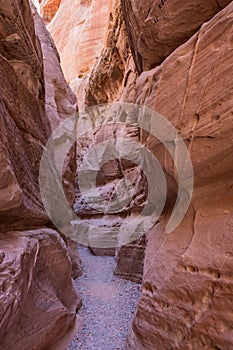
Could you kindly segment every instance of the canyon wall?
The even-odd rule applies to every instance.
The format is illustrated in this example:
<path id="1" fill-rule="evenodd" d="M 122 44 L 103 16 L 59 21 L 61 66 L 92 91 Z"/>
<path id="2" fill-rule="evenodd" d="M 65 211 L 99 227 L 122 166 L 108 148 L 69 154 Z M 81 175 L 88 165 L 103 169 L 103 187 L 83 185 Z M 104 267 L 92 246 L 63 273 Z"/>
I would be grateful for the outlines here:
<path id="1" fill-rule="evenodd" d="M 231 279 L 233 242 L 232 235 L 233 210 L 232 191 L 232 137 L 233 131 L 232 124 L 233 98 L 232 79 L 232 44 L 231 39 L 233 15 L 233 4 L 231 3 L 208 22 L 203 24 L 196 34 L 172 53 L 162 64 L 147 72 L 143 72 L 132 88 L 134 98 L 128 101 L 144 105 L 159 112 L 173 124 L 186 142 L 193 163 L 195 186 L 191 206 L 182 223 L 173 233 L 167 234 L 165 229 L 169 214 L 169 204 L 159 223 L 148 233 L 142 294 L 128 339 L 128 349 L 232 349 L 232 283 Z M 147 147 L 157 154 L 165 171 L 176 180 L 176 172 L 172 163 L 161 145 L 149 135 L 145 140 Z M 133 14 L 129 12 L 128 18 Z M 159 27 L 158 32 L 163 30 Z"/>
<path id="2" fill-rule="evenodd" d="M 66 79 L 79 97 L 79 107 L 83 108 L 82 100 L 85 87 L 92 68 L 100 56 L 110 31 L 111 31 L 111 21 L 112 1 L 106 1 L 100 0 L 96 1 L 86 0 L 80 0 L 76 1 L 71 4 L 69 0 L 57 1 L 46 0 L 41 2 L 41 11 L 43 19 L 49 23 L 48 28 L 54 39 L 61 56 L 61 63 Z"/>
<path id="3" fill-rule="evenodd" d="M 229 1 L 172 1 L 147 1 L 127 0 L 113 3 L 110 15 L 105 16 L 106 25 L 111 31 L 102 31 L 99 50 L 95 51 L 96 61 L 83 54 L 86 59 L 84 73 L 70 64 L 69 69 L 64 66 L 71 60 L 78 59 L 78 44 L 72 57 L 70 40 L 76 43 L 92 33 L 87 31 L 81 39 L 72 32 L 73 38 L 59 34 L 59 16 L 62 16 L 61 5 L 70 1 L 63 1 L 49 25 L 57 43 L 62 39 L 61 52 L 69 45 L 63 65 L 66 74 L 77 80 L 76 92 L 82 106 L 92 106 L 96 104 L 117 101 L 135 103 L 148 107 L 164 116 L 179 131 L 190 153 L 193 165 L 195 186 L 191 205 L 182 223 L 173 233 L 167 234 L 165 230 L 177 192 L 177 174 L 173 160 L 154 136 L 138 131 L 132 134 L 135 140 L 141 140 L 158 158 L 166 175 L 169 187 L 166 206 L 160 220 L 141 241 L 117 250 L 117 264 L 116 273 L 123 277 L 140 280 L 144 255 L 143 248 L 146 243 L 142 293 L 129 335 L 127 347 L 131 350 L 180 349 L 222 349 L 227 350 L 232 348 L 232 283 L 231 272 L 233 263 L 232 256 L 233 205 L 232 196 L 232 106 L 232 38 L 233 4 Z M 116 164 L 106 164 L 100 175 L 99 182 L 100 189 L 107 198 L 108 191 L 117 188 L 115 181 L 119 176 Z M 104 127 L 95 134 L 87 135 L 78 144 L 79 155 L 78 167 L 90 145 L 105 138 L 109 134 Z M 91 220 L 99 219 L 90 208 L 91 198 L 82 198 L 77 192 L 76 212 Z M 117 221 L 112 223 L 113 217 L 102 213 L 100 229 L 108 232 L 114 224 L 123 225 L 125 218 L 118 215 Z M 141 206 L 145 202 L 146 182 L 142 177 L 138 187 L 142 199 Z M 78 21 L 82 19 L 82 15 L 87 9 L 80 0 L 76 8 Z M 127 164 L 124 170 L 138 171 L 137 167 Z M 100 10 L 94 15 L 85 17 L 87 22 L 98 14 Z M 129 209 L 127 219 L 133 220 Z M 86 38 L 80 47 L 85 44 L 89 47 Z M 69 7 L 70 14 L 76 9 Z"/>
<path id="4" fill-rule="evenodd" d="M 80 0 L 71 4 L 69 0 L 58 1 L 54 0 L 45 0 L 41 2 L 41 13 L 44 20 L 48 22 L 48 28 L 51 33 L 60 54 L 62 67 L 67 81 L 75 92 L 79 102 L 79 108 L 82 109 L 86 106 L 117 100 L 122 85 L 129 76 L 129 70 L 135 71 L 134 64 L 129 46 L 120 0 L 99 1 L 86 1 Z M 47 15 L 51 8 L 53 15 Z M 128 71 L 124 72 L 127 65 Z"/>
<path id="5" fill-rule="evenodd" d="M 66 83 L 59 64 L 59 58 L 52 40 L 43 23 L 37 14 L 33 5 L 31 10 L 28 0 L 14 1 L 0 1 L 0 27 L 1 93 L 0 144 L 1 182 L 0 191 L 0 269 L 1 273 L 0 284 L 0 298 L 1 302 L 0 315 L 0 349 L 48 349 L 65 334 L 75 324 L 76 312 L 80 306 L 81 300 L 74 286 L 72 278 L 72 261 L 75 268 L 75 263 L 72 245 L 53 228 L 41 202 L 38 177 L 41 156 L 45 145 L 52 131 L 60 121 L 76 112 L 77 106 L 75 97 Z M 64 172 L 66 183 L 66 190 L 69 201 L 73 202 L 75 168 L 71 170 L 75 163 L 75 153 L 70 155 L 70 164 Z"/>
<path id="6" fill-rule="evenodd" d="M 76 93 L 80 108 L 89 107 L 118 100 L 124 91 L 124 86 L 128 86 L 138 76 L 128 42 L 127 33 L 120 1 L 109 1 L 103 6 L 102 1 L 88 2 L 79 1 L 71 5 L 69 1 L 63 0 L 53 19 L 49 19 L 48 27 L 57 45 L 65 75 Z M 109 255 L 115 255 L 114 238 L 106 239 L 110 232 L 115 233 L 119 229 L 124 226 L 124 222 L 132 217 L 143 208 L 146 197 L 145 185 L 142 173 L 138 166 L 129 162 L 109 162 L 102 167 L 98 177 L 98 188 L 102 198 L 106 200 L 111 200 L 117 190 L 127 191 L 124 184 L 125 179 L 132 181 L 135 191 L 134 199 L 125 207 L 123 203 L 119 211 L 107 216 L 98 206 L 98 202 L 91 192 L 84 196 L 80 194 L 78 180 L 77 182 L 75 212 L 84 220 L 76 227 L 83 235 L 87 235 L 90 248 L 94 254 Z M 137 281 L 141 281 L 143 267 L 145 239 L 143 238 L 138 241 L 128 245 L 119 250 L 116 256 L 118 261 L 115 273 L 119 276 Z M 79 138 L 77 146 L 77 159 L 78 171 L 82 164 L 83 158 L 89 149 L 111 137 L 116 133 L 125 137 L 131 137 L 133 141 L 139 140 L 138 128 L 130 127 L 125 130 L 116 126 L 110 126 L 107 130 L 104 126 L 100 129 L 96 128 L 89 134 Z M 113 247 L 100 249 L 93 246 L 105 231 L 106 245 Z M 46 11 L 48 2 L 44 1 L 40 4 L 43 17 Z M 97 210 L 92 210 L 92 206 L 97 207 Z M 66 25 L 59 25 L 65 21 Z M 106 12 L 104 17 L 102 11 Z M 72 19 L 67 21 L 67 17 Z"/>
<path id="7" fill-rule="evenodd" d="M 125 19 L 129 35 L 129 40 L 135 60 L 136 65 L 139 72 L 149 70 L 158 65 L 178 47 L 185 42 L 199 29 L 202 24 L 210 19 L 228 4 L 232 1 L 228 0 L 210 0 L 206 2 L 202 0 L 195 0 L 184 3 L 179 0 L 172 1 L 166 0 L 145 1 L 135 0 L 123 0 L 122 5 Z"/>

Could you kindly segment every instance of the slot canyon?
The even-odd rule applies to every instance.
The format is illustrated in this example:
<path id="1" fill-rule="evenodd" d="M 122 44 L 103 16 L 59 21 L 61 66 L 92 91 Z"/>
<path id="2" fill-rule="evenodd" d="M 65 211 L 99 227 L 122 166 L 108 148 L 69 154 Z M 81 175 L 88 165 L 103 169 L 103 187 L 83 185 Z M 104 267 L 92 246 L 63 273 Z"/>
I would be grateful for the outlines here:
<path id="1" fill-rule="evenodd" d="M 0 96 L 0 350 L 233 350 L 233 18 L 233 1 L 219 0 L 0 0 Z"/>

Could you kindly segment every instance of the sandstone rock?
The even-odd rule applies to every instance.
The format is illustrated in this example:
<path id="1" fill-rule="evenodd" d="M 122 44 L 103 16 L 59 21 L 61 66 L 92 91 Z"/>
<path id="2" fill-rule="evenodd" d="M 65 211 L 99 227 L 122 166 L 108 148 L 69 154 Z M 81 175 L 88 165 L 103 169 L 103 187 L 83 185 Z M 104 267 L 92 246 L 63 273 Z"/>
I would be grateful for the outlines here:
<path id="1" fill-rule="evenodd" d="M 47 228 L 51 223 L 42 204 L 38 180 L 41 155 L 53 128 L 76 108 L 75 98 L 64 81 L 54 47 L 47 32 L 47 38 L 44 26 L 36 28 L 40 31 L 40 37 L 43 44 L 43 54 L 40 42 L 35 32 L 33 17 L 27 0 L 0 3 L 0 70 L 1 76 L 0 101 L 0 153 L 1 175 L 0 197 L 1 201 L 0 210 L 0 253 L 1 287 L 0 292 L 1 306 L 0 349 L 49 349 L 51 345 L 61 338 L 74 324 L 76 311 L 80 306 L 80 299 L 73 285 L 71 274 L 71 262 L 65 242 L 57 232 Z M 68 196 L 72 197 L 73 187 L 72 179 L 75 173 L 75 169 L 72 176 L 66 177 Z M 47 115 L 44 104 L 52 101 L 56 101 L 52 107 L 47 107 Z M 50 57 L 45 63 L 45 76 L 43 56 L 46 52 Z"/>
<path id="2" fill-rule="evenodd" d="M 35 24 L 35 28 L 36 34 L 40 41 L 43 57 L 44 70 L 45 84 L 45 90 L 46 110 L 48 118 L 52 126 L 52 129 L 54 129 L 59 125 L 61 121 L 75 114 L 77 110 L 77 102 L 74 94 L 69 86 L 65 80 L 60 64 L 60 58 L 56 47 L 53 40 L 44 23 L 40 17 L 35 9 L 33 9 L 33 15 Z"/>
<path id="3" fill-rule="evenodd" d="M 144 263 L 145 253 L 145 249 L 146 245 L 145 236 L 144 236 L 137 241 L 123 246 L 118 249 L 116 255 L 116 262 L 117 260 L 116 267 L 114 274 L 118 277 L 133 281 L 137 283 L 141 283 L 142 281 Z"/>
<path id="4" fill-rule="evenodd" d="M 71 278 L 71 264 L 67 250 L 64 242 L 56 231 L 47 229 L 43 229 L 35 231 L 11 232 L 5 234 L 1 234 L 0 241 L 2 256 L 0 268 L 1 272 L 0 284 L 1 314 L 1 337 L 0 344 L 2 349 L 49 349 L 51 345 L 59 339 L 61 335 L 65 334 L 75 319 L 76 315 L 76 311 L 80 306 L 81 300 L 77 293 Z"/>
<path id="5" fill-rule="evenodd" d="M 194 1 L 190 0 L 182 3 L 178 0 L 170 2 L 166 0 L 147 1 L 133 0 L 122 1 L 123 10 L 129 36 L 129 39 L 134 56 L 137 68 L 140 73 L 144 70 L 148 70 L 158 65 L 178 47 L 185 42 L 197 31 L 202 24 L 210 19 L 232 1 L 226 0 L 221 1 L 211 0 L 207 2 L 203 0 Z"/>
<path id="6" fill-rule="evenodd" d="M 125 219 L 129 219 L 130 215 L 140 212 L 144 208 L 146 196 L 146 184 L 144 176 L 139 166 L 132 161 L 123 158 L 114 159 L 114 149 L 108 146 L 105 141 L 123 138 L 137 141 L 139 136 L 137 127 L 130 125 L 128 127 L 124 124 L 108 124 L 107 115 L 112 119 L 112 114 L 106 112 L 103 120 L 104 124 L 97 127 L 102 117 L 101 113 L 96 113 L 96 127 L 86 135 L 78 139 L 77 151 L 78 159 L 77 196 L 75 206 L 75 211 L 83 221 L 75 223 L 76 229 L 80 236 L 80 242 L 85 236 L 93 254 L 100 255 L 114 255 L 116 247 L 119 247 L 119 233 L 124 225 Z M 96 185 L 91 188 L 87 188 L 86 176 L 88 173 L 91 179 L 94 175 L 97 168 Z M 130 145 L 126 152 L 129 156 L 133 151 L 129 150 L 134 146 Z M 101 151 L 96 154 L 96 147 L 101 147 Z M 95 150 L 94 157 L 90 156 L 91 150 Z M 84 163 L 87 159 L 89 153 L 88 163 Z"/>
<path id="7" fill-rule="evenodd" d="M 169 235 L 164 232 L 169 213 L 168 207 L 160 223 L 153 228 L 148 236 L 143 282 L 143 291 L 128 340 L 128 349 L 217 349 L 232 349 L 231 318 L 232 290 L 230 277 L 232 266 L 232 256 L 230 252 L 233 248 L 232 233 L 233 208 L 232 195 L 232 152 L 233 148 L 232 139 L 232 80 L 231 35 L 233 6 L 230 4 L 209 22 L 203 25 L 197 34 L 173 53 L 161 66 L 140 75 L 136 85 L 136 102 L 147 106 L 157 111 L 167 118 L 180 132 L 187 144 L 193 162 L 195 177 L 195 187 L 191 207 L 182 224 Z M 146 140 L 147 146 L 157 154 L 159 151 L 161 162 L 168 173 L 176 179 L 175 173 L 170 162 L 165 160 L 165 154 L 158 142 L 149 136 Z"/>
<path id="8" fill-rule="evenodd" d="M 77 95 L 80 109 L 89 106 L 100 103 L 113 101 L 117 99 L 122 90 L 122 86 L 127 83 L 135 68 L 129 48 L 128 40 L 121 7 L 120 0 L 115 2 L 91 1 L 79 1 L 71 5 L 69 0 L 65 0 L 61 4 L 55 16 L 48 26 L 58 48 L 61 58 L 62 67 L 66 78 Z M 51 1 L 45 1 L 41 3 L 42 14 L 46 11 L 47 3 L 51 4 Z"/>
<path id="9" fill-rule="evenodd" d="M 65 80 L 60 64 L 60 58 L 53 40 L 41 18 L 35 9 L 32 8 L 35 25 L 36 34 L 40 41 L 43 57 L 45 84 L 45 106 L 47 117 L 51 124 L 52 130 L 56 129 L 61 122 L 68 118 L 70 118 L 76 114 L 77 110 L 77 101 L 75 96 L 71 89 Z M 65 162 L 63 169 L 63 178 L 66 195 L 69 202 L 73 208 L 74 198 L 75 188 L 74 190 L 76 171 L 76 155 L 75 144 L 67 156 Z M 61 140 L 57 140 L 57 148 L 60 141 L 61 145 L 64 141 L 61 136 Z"/>
<path id="10" fill-rule="evenodd" d="M 94 1 L 79 0 L 71 4 L 69 0 L 66 0 L 61 2 L 58 12 L 49 25 L 49 29 L 55 41 L 61 56 L 62 67 L 67 81 L 71 83 L 73 81 L 88 75 L 95 61 L 97 56 L 99 56 L 104 44 L 105 39 L 108 32 L 109 20 L 111 9 L 111 2 L 102 0 Z M 41 4 L 42 12 L 46 10 L 42 8 L 47 6 L 47 2 Z"/>
<path id="11" fill-rule="evenodd" d="M 51 132 L 51 127 L 57 126 L 59 121 L 72 114 L 76 111 L 76 102 L 75 97 L 65 82 L 51 40 L 42 23 L 38 27 L 43 47 L 45 59 L 46 97 L 44 93 L 45 87 L 43 69 L 43 57 L 38 39 L 35 34 L 31 12 L 24 1 L 21 10 L 21 16 L 17 16 L 12 12 L 6 19 L 2 20 L 3 34 L 0 47 L 1 57 L 1 78 L 5 88 L 1 90 L 1 112 L 3 116 L 1 120 L 1 161 L 5 169 L 2 173 L 2 187 L 1 192 L 5 202 L 1 206 L 0 215 L 7 219 L 0 223 L 3 226 L 15 223 L 15 218 L 19 219 L 17 225 L 31 217 L 30 225 L 46 223 L 48 219 L 41 202 L 39 192 L 38 179 L 40 158 L 43 148 Z M 73 162 L 67 163 L 65 180 L 67 191 L 71 202 L 73 199 L 73 188 L 75 169 L 75 159 L 73 155 Z M 12 9 L 6 4 L 1 10 L 3 14 Z M 47 117 L 45 113 L 45 96 L 47 109 Z M 19 11 L 16 4 L 15 11 Z M 29 38 L 25 41 L 24 37 Z"/>
<path id="12" fill-rule="evenodd" d="M 232 70 L 231 50 L 232 4 L 226 7 L 230 1 L 188 1 L 185 5 L 180 2 L 156 1 L 152 4 L 135 0 L 122 2 L 129 40 L 135 63 L 129 53 L 126 34 L 119 3 L 115 2 L 111 11 L 105 9 L 106 16 L 100 26 L 98 45 L 88 38 L 93 35 L 94 7 L 88 3 L 76 2 L 75 7 L 69 8 L 70 2 L 65 0 L 50 24 L 50 28 L 58 45 L 66 76 L 79 97 L 82 105 L 91 106 L 99 103 L 119 100 L 145 105 L 160 113 L 179 130 L 191 154 L 195 176 L 195 189 L 190 209 L 181 225 L 169 236 L 164 232 L 177 190 L 177 175 L 173 161 L 156 138 L 142 132 L 136 137 L 158 156 L 168 179 L 168 197 L 165 209 L 160 221 L 147 236 L 147 245 L 144 269 L 143 291 L 128 339 L 128 349 L 185 349 L 232 349 L 231 297 L 232 293 L 230 272 L 232 268 L 232 216 L 233 212 L 232 193 Z M 125 210 L 126 218 L 118 214 L 107 216 L 104 211 L 99 212 L 97 199 L 92 192 L 82 195 L 78 188 L 76 210 L 83 218 L 81 230 L 95 244 L 102 232 L 110 241 L 114 239 L 114 225 L 121 227 L 127 221 L 133 221 L 135 217 L 129 210 Z M 143 252 L 133 245 L 119 248 L 117 255 L 118 259 L 116 271 L 127 278 L 135 278 L 142 267 L 141 261 L 136 267 L 132 261 L 132 251 L 141 256 Z M 104 198 L 109 199 L 109 195 L 116 187 L 120 177 L 115 161 L 104 165 L 98 175 L 98 187 Z M 80 139 L 78 146 L 78 165 L 84 160 L 90 146 L 110 135 L 104 127 L 95 134 L 91 133 Z M 76 31 L 73 16 L 75 8 L 81 13 Z M 68 17 L 72 18 L 62 28 L 60 23 Z M 80 61 L 74 63 L 73 57 L 77 57 L 80 51 Z M 100 18 L 97 10 L 95 19 Z M 135 64 L 140 75 L 138 79 Z M 97 0 L 96 6 L 103 4 Z M 94 226 L 90 231 L 90 222 Z M 90 244 L 94 253 L 98 253 Z"/>
<path id="13" fill-rule="evenodd" d="M 0 47 L 1 73 L 2 89 L 0 89 L 1 99 L 1 131 L 0 135 L 2 172 L 0 195 L 3 200 L 1 207 L 0 216 L 5 219 L 0 221 L 1 230 L 9 229 L 9 225 L 20 227 L 21 223 L 27 222 L 29 226 L 46 223 L 48 219 L 42 206 L 40 199 L 38 181 L 38 173 L 40 157 L 42 152 L 42 147 L 45 143 L 51 131 L 49 122 L 44 112 L 44 84 L 42 54 L 34 30 L 31 12 L 27 1 L 22 1 L 20 9 L 17 1 L 14 5 L 6 3 L 1 4 L 1 42 Z"/>
<path id="14" fill-rule="evenodd" d="M 46 22 L 50 22 L 53 18 L 58 10 L 61 2 L 61 0 L 42 0 L 41 2 L 40 0 L 41 11 L 41 15 L 44 21 Z"/>
<path id="15" fill-rule="evenodd" d="M 78 277 L 82 276 L 82 263 L 78 253 L 78 243 L 68 238 L 67 240 L 67 244 L 68 252 L 69 253 L 72 265 L 72 277 L 73 279 L 77 279 Z"/>
<path id="16" fill-rule="evenodd" d="M 90 54 L 90 49 L 94 49 L 92 42 L 84 40 L 88 34 L 93 37 L 92 24 L 98 18 L 99 12 L 94 9 L 101 3 L 92 4 L 89 9 L 85 4 L 78 3 L 68 7 L 68 2 L 62 4 L 56 16 L 49 27 L 61 54 L 61 62 L 66 75 L 70 74 L 69 78 L 71 85 L 78 97 L 80 107 L 88 106 L 116 100 L 122 93 L 124 86 L 130 86 L 131 81 L 136 78 L 136 69 L 129 48 L 126 30 L 119 0 L 111 8 L 111 12 L 105 19 L 105 30 L 99 31 L 99 48 L 95 52 L 96 61 Z M 120 183 L 124 183 L 125 179 L 131 178 L 136 193 L 134 201 L 128 206 L 121 205 L 121 211 L 113 215 L 106 215 L 98 206 L 98 199 L 93 193 L 89 193 L 83 198 L 77 189 L 77 198 L 75 206 L 77 214 L 83 218 L 83 222 L 75 224 L 76 229 L 85 237 L 89 238 L 89 246 L 93 254 L 100 255 L 114 255 L 116 249 L 108 246 L 115 246 L 117 233 L 124 222 L 125 216 L 130 215 L 131 211 L 138 211 L 142 209 L 145 196 L 144 181 L 140 181 L 141 175 L 139 169 L 132 164 L 123 164 L 123 174 L 119 173 L 120 163 L 114 162 L 105 163 L 98 175 L 98 187 L 100 196 L 107 201 L 111 198 L 112 194 L 119 191 Z M 78 159 L 78 168 L 82 163 L 83 157 L 87 154 L 88 148 L 96 142 L 103 142 L 107 138 L 113 137 L 114 129 L 107 131 L 102 127 L 101 131 L 93 134 L 87 135 L 79 140 L 77 149 Z M 69 13 L 75 11 L 80 16 L 86 14 L 84 23 L 80 23 L 78 32 L 67 37 L 65 28 L 61 29 L 60 24 Z M 73 55 L 68 54 L 71 50 L 71 43 L 74 47 L 72 51 L 81 53 L 81 60 L 73 64 Z M 138 140 L 138 131 L 132 130 L 126 135 Z M 101 237 L 105 237 L 103 247 L 95 247 Z M 84 62 L 82 56 L 87 48 L 87 42 L 89 50 Z M 138 280 L 139 270 L 142 271 L 142 261 L 140 260 L 140 269 L 136 272 Z M 74 24 L 73 20 L 67 24 L 71 29 Z M 133 276 L 134 272 L 128 269 L 129 275 Z M 88 68 L 83 69 L 81 64 L 85 64 Z M 92 17 L 95 10 L 95 19 Z M 134 249 L 131 244 L 130 249 Z M 127 265 L 132 266 L 131 262 Z"/>
<path id="17" fill-rule="evenodd" d="M 94 65 L 87 82 L 86 81 L 85 98 L 85 105 L 89 106 L 102 103 L 107 103 L 118 100 L 121 92 L 129 77 L 131 53 L 129 47 L 126 29 L 121 8 L 120 1 L 116 1 L 113 7 L 111 20 L 109 23 L 109 30 L 106 39 L 106 41 L 100 56 Z"/>
<path id="18" fill-rule="evenodd" d="M 136 98 L 134 102 L 148 107 L 158 112 L 165 117 L 180 131 L 183 138 L 186 142 L 191 155 L 195 173 L 195 181 L 196 185 L 208 183 L 208 177 L 218 178 L 222 171 L 222 167 L 217 161 L 224 152 L 229 153 L 231 134 L 230 118 L 232 107 L 232 87 L 230 83 L 231 65 L 230 49 L 231 49 L 229 29 L 231 25 L 231 4 L 226 9 L 222 11 L 207 24 L 204 24 L 198 33 L 184 45 L 177 50 L 160 66 L 148 72 L 144 72 L 137 81 L 136 88 Z M 153 137 L 149 137 L 146 142 L 148 147 L 156 150 L 158 143 Z M 173 166 L 166 163 L 165 168 L 175 178 Z M 230 164 L 228 157 L 220 162 L 228 168 Z M 159 161 L 164 162 L 163 157 L 160 152 Z M 222 52 L 222 44 L 224 40 L 224 56 Z M 179 88 L 176 87 L 179 81 Z M 207 166 L 211 163 L 211 167 Z"/>

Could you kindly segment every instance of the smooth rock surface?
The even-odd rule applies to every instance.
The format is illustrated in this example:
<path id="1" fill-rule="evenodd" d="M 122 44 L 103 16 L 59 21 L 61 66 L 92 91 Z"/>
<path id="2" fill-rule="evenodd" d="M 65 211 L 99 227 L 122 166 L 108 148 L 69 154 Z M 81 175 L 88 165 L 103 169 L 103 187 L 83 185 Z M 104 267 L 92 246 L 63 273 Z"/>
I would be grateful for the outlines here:
<path id="1" fill-rule="evenodd" d="M 78 110 L 76 97 L 65 79 L 60 64 L 60 58 L 56 47 L 52 38 L 40 16 L 35 9 L 32 9 L 34 19 L 36 35 L 39 38 L 42 50 L 44 67 L 45 89 L 45 108 L 47 117 L 51 125 L 53 131 L 65 120 L 75 115 Z M 63 168 L 63 182 L 65 193 L 71 207 L 74 203 L 76 168 L 76 150 L 74 145 L 66 157 Z M 56 148 L 65 141 L 62 135 L 59 137 L 56 136 Z"/>

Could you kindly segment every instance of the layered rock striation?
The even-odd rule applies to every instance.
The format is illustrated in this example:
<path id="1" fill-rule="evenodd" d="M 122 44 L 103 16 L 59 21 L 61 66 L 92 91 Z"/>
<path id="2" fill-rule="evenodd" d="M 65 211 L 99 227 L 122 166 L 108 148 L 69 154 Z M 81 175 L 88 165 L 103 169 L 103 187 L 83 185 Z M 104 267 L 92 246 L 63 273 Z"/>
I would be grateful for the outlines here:
<path id="1" fill-rule="evenodd" d="M 140 130 L 131 135 L 133 139 L 141 142 L 157 156 L 165 174 L 168 186 L 167 202 L 160 220 L 141 241 L 120 248 L 117 252 L 117 264 L 116 273 L 127 278 L 140 279 L 145 247 L 146 243 L 142 294 L 128 338 L 127 349 L 180 349 L 232 349 L 231 301 L 232 297 L 231 276 L 233 243 L 231 239 L 233 214 L 232 187 L 232 94 L 232 20 L 233 6 L 231 1 L 176 1 L 147 1 L 127 0 L 115 3 L 105 24 L 110 30 L 101 33 L 101 49 L 96 51 L 96 62 L 92 58 L 83 65 L 89 67 L 83 71 L 70 66 L 64 71 L 76 79 L 79 74 L 76 92 L 83 106 L 92 106 L 97 104 L 118 101 L 142 105 L 160 113 L 178 130 L 186 145 L 193 163 L 195 185 L 191 205 L 181 225 L 169 235 L 165 231 L 177 193 L 178 179 L 173 160 L 155 137 Z M 134 220 L 133 210 L 137 205 L 128 210 L 127 217 L 108 215 L 99 211 L 97 199 L 90 193 L 85 197 L 77 190 L 76 210 L 85 220 L 89 220 L 108 235 L 114 225 L 123 226 L 125 220 Z M 103 198 L 109 200 L 119 181 L 117 162 L 104 165 L 98 176 L 98 187 Z M 116 130 L 107 131 L 105 126 L 84 136 L 78 144 L 78 170 L 90 147 L 113 135 Z M 61 6 L 50 25 L 55 41 L 61 42 L 61 52 L 72 41 L 76 43 L 77 38 L 72 30 L 73 39 L 65 39 L 63 33 L 59 34 L 59 18 L 62 14 Z M 137 187 L 143 199 L 140 205 L 144 205 L 147 192 L 145 180 L 142 176 Z M 81 19 L 91 2 L 84 9 L 79 1 L 77 7 Z M 137 173 L 137 167 L 126 164 L 124 177 L 130 168 Z M 63 66 L 70 60 L 61 55 Z M 81 38 L 88 38 L 88 31 Z M 78 44 L 74 52 L 77 58 Z"/>
<path id="2" fill-rule="evenodd" d="M 174 1 L 164 0 L 149 1 L 131 0 L 122 1 L 123 12 L 129 35 L 129 40 L 137 69 L 139 73 L 146 70 L 149 70 L 160 64 L 178 47 L 185 42 L 199 29 L 202 24 L 210 19 L 228 4 L 232 1 L 224 0 L 220 1 L 212 0 L 207 2 L 203 0 L 193 1 L 190 0 L 183 4 L 178 0 Z"/>
<path id="3" fill-rule="evenodd" d="M 72 278 L 72 264 L 76 269 L 73 276 L 80 274 L 75 264 L 79 264 L 71 246 L 52 226 L 41 201 L 38 176 L 41 156 L 45 145 L 52 131 L 63 119 L 76 112 L 77 105 L 75 97 L 66 83 L 60 67 L 58 55 L 52 40 L 44 25 L 32 5 L 32 10 L 28 1 L 0 2 L 0 38 L 1 82 L 0 154 L 1 171 L 0 200 L 0 269 L 1 273 L 0 284 L 0 298 L 1 302 L 0 315 L 0 349 L 48 349 L 64 335 L 76 322 L 76 311 L 80 306 L 81 300 L 74 286 Z M 64 172 L 65 177 L 67 197 L 73 202 L 75 168 L 71 171 L 72 166 L 75 162 L 75 156 L 73 152 L 70 156 L 70 164 Z"/>
<path id="4" fill-rule="evenodd" d="M 169 120 L 180 132 L 189 150 L 194 168 L 195 186 L 190 209 L 181 225 L 169 235 L 164 232 L 169 215 L 169 205 L 160 223 L 155 226 L 148 235 L 143 280 L 143 290 L 128 340 L 128 349 L 228 349 L 232 348 L 231 325 L 231 285 L 230 272 L 232 264 L 231 254 L 233 243 L 231 236 L 233 212 L 232 189 L 232 109 L 232 52 L 231 35 L 233 7 L 231 3 L 208 22 L 203 24 L 196 34 L 176 50 L 159 66 L 150 71 L 141 73 L 134 87 L 135 102 L 156 110 Z M 174 168 L 165 151 L 150 135 L 145 140 L 147 147 L 157 154 L 166 172 L 177 181 Z"/>
<path id="5" fill-rule="evenodd" d="M 58 7 L 58 1 L 43 1 L 41 4 L 41 11 L 44 19 L 50 22 L 48 27 L 55 41 L 61 56 L 62 66 L 66 79 L 71 85 L 76 94 L 81 97 L 85 88 L 90 72 L 96 61 L 100 56 L 110 29 L 110 25 L 112 6 L 112 1 L 84 1 L 82 0 L 76 1 L 71 4 L 69 0 L 63 0 Z M 51 9 L 56 10 L 56 15 L 46 15 Z M 80 97 L 80 106 L 83 107 L 82 102 Z"/>

